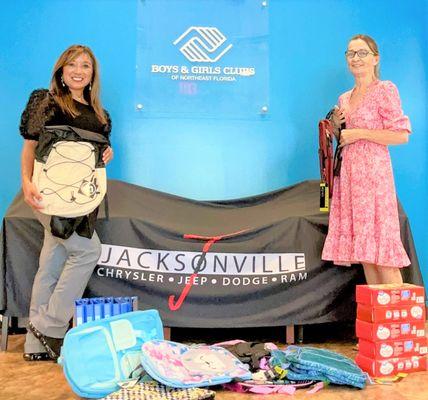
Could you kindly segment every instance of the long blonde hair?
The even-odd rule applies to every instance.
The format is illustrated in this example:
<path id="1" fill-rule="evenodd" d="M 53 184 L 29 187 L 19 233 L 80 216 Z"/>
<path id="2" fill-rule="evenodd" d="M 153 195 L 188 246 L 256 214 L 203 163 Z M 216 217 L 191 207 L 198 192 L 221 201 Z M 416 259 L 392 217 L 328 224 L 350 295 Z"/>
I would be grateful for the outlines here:
<path id="1" fill-rule="evenodd" d="M 84 98 L 94 110 L 99 121 L 103 124 L 107 124 L 107 119 L 100 100 L 100 84 L 98 64 L 95 56 L 89 47 L 81 45 L 72 45 L 63 52 L 55 63 L 50 84 L 50 91 L 63 112 L 75 117 L 80 114 L 79 113 L 73 101 L 71 93 L 67 86 L 63 86 L 62 81 L 63 67 L 82 54 L 89 56 L 92 62 L 93 72 L 92 79 L 89 85 L 84 88 L 83 94 Z"/>
<path id="2" fill-rule="evenodd" d="M 379 52 L 377 44 L 373 38 L 367 35 L 361 34 L 357 34 L 350 39 L 348 43 L 348 45 L 351 41 L 359 39 L 364 41 L 373 53 L 375 56 L 379 56 Z M 374 71 L 376 78 L 380 79 L 380 62 L 378 62 L 375 66 Z"/>

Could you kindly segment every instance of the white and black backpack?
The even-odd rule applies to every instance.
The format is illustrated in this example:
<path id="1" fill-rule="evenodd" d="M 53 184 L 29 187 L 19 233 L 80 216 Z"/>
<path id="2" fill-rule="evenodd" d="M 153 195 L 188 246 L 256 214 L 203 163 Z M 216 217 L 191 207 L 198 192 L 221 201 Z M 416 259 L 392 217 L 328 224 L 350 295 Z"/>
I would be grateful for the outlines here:
<path id="1" fill-rule="evenodd" d="M 102 160 L 102 155 L 109 143 L 106 137 L 98 133 L 64 125 L 48 126 L 40 136 L 35 152 L 35 157 L 33 175 L 33 181 L 42 196 L 42 207 L 41 212 L 45 214 L 64 217 L 77 217 L 89 214 L 100 204 L 106 194 L 106 173 L 105 166 Z"/>

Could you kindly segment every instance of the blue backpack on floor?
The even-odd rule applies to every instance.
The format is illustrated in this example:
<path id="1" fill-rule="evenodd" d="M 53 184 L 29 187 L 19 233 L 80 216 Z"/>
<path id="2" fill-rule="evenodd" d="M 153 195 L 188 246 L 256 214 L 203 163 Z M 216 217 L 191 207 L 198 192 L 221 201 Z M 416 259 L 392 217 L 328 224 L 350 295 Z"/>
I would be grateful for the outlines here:
<path id="1" fill-rule="evenodd" d="M 89 398 L 101 398 L 119 389 L 118 383 L 131 379 L 141 366 L 141 347 L 144 342 L 154 339 L 163 339 L 163 326 L 157 310 L 146 310 L 127 313 L 104 319 L 86 323 L 71 329 L 65 336 L 58 363 L 62 365 L 64 374 L 72 389 L 79 396 Z"/>
<path id="2" fill-rule="evenodd" d="M 319 348 L 294 346 L 289 346 L 284 350 L 272 350 L 270 362 L 271 366 L 279 366 L 287 371 L 286 378 L 294 381 L 307 380 L 315 380 L 328 382 L 339 385 L 348 385 L 363 389 L 366 384 L 367 377 L 354 361 L 338 353 L 324 349 Z"/>

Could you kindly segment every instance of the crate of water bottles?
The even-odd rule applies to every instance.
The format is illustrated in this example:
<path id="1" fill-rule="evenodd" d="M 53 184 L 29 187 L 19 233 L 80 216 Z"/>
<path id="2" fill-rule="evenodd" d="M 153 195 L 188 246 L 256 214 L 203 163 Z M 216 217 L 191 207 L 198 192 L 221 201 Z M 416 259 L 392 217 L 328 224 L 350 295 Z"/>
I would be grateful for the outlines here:
<path id="1" fill-rule="evenodd" d="M 73 326 L 77 326 L 87 322 L 107 318 L 116 315 L 138 310 L 138 296 L 133 296 L 131 297 L 106 297 L 84 298 L 75 300 L 74 316 L 73 321 Z"/>

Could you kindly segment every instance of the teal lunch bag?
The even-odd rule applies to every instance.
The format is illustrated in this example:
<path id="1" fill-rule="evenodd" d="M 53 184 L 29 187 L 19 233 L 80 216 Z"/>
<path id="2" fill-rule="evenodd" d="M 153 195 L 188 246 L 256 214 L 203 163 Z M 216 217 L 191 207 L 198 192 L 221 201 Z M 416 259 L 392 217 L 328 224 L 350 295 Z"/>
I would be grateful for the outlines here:
<path id="1" fill-rule="evenodd" d="M 64 374 L 72 389 L 78 396 L 90 398 L 101 398 L 119 389 L 118 383 L 132 378 L 134 371 L 138 370 L 141 365 L 141 347 L 144 342 L 154 339 L 163 339 L 163 327 L 158 311 L 154 310 L 145 310 L 126 313 L 103 319 L 82 324 L 68 331 L 65 337 L 58 363 L 62 365 Z"/>

